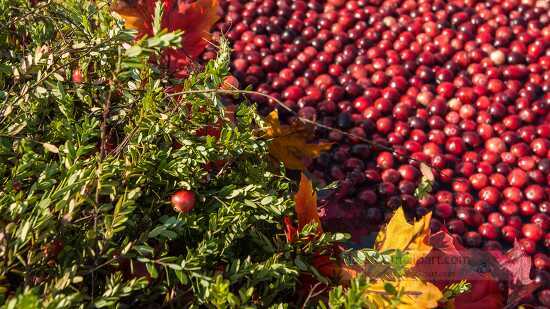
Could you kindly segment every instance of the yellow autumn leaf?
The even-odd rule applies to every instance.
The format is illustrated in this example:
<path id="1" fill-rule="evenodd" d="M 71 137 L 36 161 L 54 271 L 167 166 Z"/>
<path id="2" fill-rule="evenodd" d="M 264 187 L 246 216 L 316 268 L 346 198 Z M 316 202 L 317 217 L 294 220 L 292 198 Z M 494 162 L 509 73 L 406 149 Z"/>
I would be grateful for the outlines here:
<path id="1" fill-rule="evenodd" d="M 411 261 L 408 265 L 409 268 L 414 266 L 419 259 L 429 254 L 432 248 L 427 242 L 429 235 L 429 229 L 431 217 L 431 212 L 422 217 L 420 220 L 416 221 L 411 224 L 407 222 L 403 209 L 400 207 L 395 213 L 386 226 L 378 233 L 375 244 L 375 248 L 382 252 L 393 249 L 399 249 L 409 254 Z"/>
<path id="2" fill-rule="evenodd" d="M 267 116 L 265 120 L 269 127 L 265 131 L 265 137 L 270 139 L 269 152 L 274 158 L 284 163 L 288 169 L 305 170 L 305 161 L 318 157 L 322 152 L 331 149 L 332 143 L 325 143 L 313 144 L 307 143 L 308 138 L 312 136 L 312 130 L 303 125 L 298 125 L 288 126 L 280 124 L 277 110 L 275 110 Z"/>
<path id="3" fill-rule="evenodd" d="M 401 291 L 402 295 L 400 299 L 401 303 L 397 305 L 397 309 L 413 309 L 436 308 L 438 305 L 438 301 L 442 299 L 443 295 L 441 291 L 436 286 L 431 283 L 423 281 L 417 278 L 405 277 L 394 281 L 382 280 L 378 280 L 369 286 L 365 293 L 365 297 L 379 308 L 392 308 L 391 304 L 382 296 L 386 291 L 383 286 L 387 283 L 392 284 L 397 291 Z"/>

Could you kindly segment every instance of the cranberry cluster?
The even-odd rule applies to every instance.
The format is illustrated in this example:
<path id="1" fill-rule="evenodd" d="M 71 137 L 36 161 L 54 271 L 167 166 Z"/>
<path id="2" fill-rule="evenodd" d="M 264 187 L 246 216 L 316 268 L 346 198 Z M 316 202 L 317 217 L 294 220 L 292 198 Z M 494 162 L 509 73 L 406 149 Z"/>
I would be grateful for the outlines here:
<path id="1" fill-rule="evenodd" d="M 421 215 L 433 209 L 433 230 L 445 228 L 468 247 L 507 248 L 517 240 L 526 252 L 534 255 L 535 267 L 549 270 L 550 260 L 545 253 L 550 247 L 550 112 L 550 10 L 548 2 L 532 0 L 462 0 L 454 1 L 432 0 L 303 0 L 222 1 L 224 16 L 217 29 L 231 40 L 233 49 L 232 72 L 242 84 L 281 100 L 299 115 L 352 134 L 351 136 L 333 130 L 319 129 L 318 138 L 336 142 L 331 152 L 323 154 L 311 167 L 312 173 L 326 182 L 339 180 L 338 204 L 347 207 L 354 217 L 370 223 L 381 223 L 390 211 L 401 204 L 410 212 Z M 438 177 L 432 192 L 419 201 L 413 196 L 420 179 L 419 162 L 425 162 L 434 168 Z M 276 102 L 257 95 L 254 99 L 267 111 L 277 107 Z M 373 141 L 380 147 L 367 143 L 365 139 Z"/>

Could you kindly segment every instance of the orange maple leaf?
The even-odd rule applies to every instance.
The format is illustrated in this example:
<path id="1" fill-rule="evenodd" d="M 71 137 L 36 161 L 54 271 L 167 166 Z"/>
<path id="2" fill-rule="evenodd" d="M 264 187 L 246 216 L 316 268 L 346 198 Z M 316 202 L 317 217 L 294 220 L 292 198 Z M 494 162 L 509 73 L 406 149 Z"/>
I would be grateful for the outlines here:
<path id="1" fill-rule="evenodd" d="M 317 210 L 317 196 L 313 189 L 312 182 L 302 173 L 298 191 L 295 196 L 295 210 L 297 215 L 298 221 L 298 231 L 300 231 L 308 224 L 312 223 L 316 223 L 318 228 L 318 232 L 321 233 L 323 232 Z"/>
<path id="2" fill-rule="evenodd" d="M 350 281 L 359 275 L 360 270 L 346 265 L 341 261 L 337 259 L 331 259 L 331 257 L 327 255 L 320 255 L 313 258 L 312 265 L 324 276 L 329 278 L 334 279 L 338 282 L 345 283 Z"/>
<path id="3" fill-rule="evenodd" d="M 164 7 L 164 12 L 161 27 L 171 32 L 178 30 L 183 31 L 182 43 L 182 47 L 177 49 L 169 49 L 165 51 L 163 60 L 168 67 L 169 71 L 180 77 L 187 75 L 187 69 L 193 59 L 199 56 L 206 46 L 210 37 L 209 29 L 216 23 L 219 18 L 217 13 L 218 7 L 218 0 L 198 0 L 193 2 L 189 2 L 181 0 L 162 0 Z M 138 38 L 147 35 L 153 35 L 152 25 L 156 0 L 118 0 L 113 6 L 113 10 L 119 14 L 125 21 L 125 27 L 138 31 Z"/>
<path id="4" fill-rule="evenodd" d="M 266 123 L 269 125 L 265 132 L 266 137 L 272 139 L 268 149 L 272 157 L 280 161 L 289 169 L 302 170 L 306 168 L 305 162 L 319 156 L 322 152 L 330 149 L 333 143 L 325 143 L 313 144 L 307 143 L 307 140 L 313 136 L 313 129 L 302 124 L 297 124 L 290 126 L 280 124 L 277 110 L 275 110 L 266 117 Z"/>
<path id="5" fill-rule="evenodd" d="M 285 233 L 289 242 L 294 242 L 298 233 L 308 224 L 317 223 L 317 231 L 319 234 L 323 233 L 320 219 L 317 210 L 317 196 L 313 189 L 312 182 L 302 173 L 298 191 L 295 196 L 295 210 L 298 220 L 298 228 L 296 229 L 291 222 L 289 217 L 284 217 Z M 358 270 L 354 268 L 346 266 L 342 261 L 332 259 L 327 255 L 317 255 L 312 259 L 312 264 L 324 276 L 343 282 L 347 282 L 358 274 Z"/>

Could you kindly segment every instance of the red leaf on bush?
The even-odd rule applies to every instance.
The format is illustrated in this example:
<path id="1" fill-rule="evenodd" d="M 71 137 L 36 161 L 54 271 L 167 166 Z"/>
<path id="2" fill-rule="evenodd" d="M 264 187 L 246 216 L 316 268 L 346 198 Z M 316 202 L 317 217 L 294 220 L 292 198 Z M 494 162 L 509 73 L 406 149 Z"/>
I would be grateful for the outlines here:
<path id="1" fill-rule="evenodd" d="M 298 231 L 296 227 L 294 225 L 290 217 L 286 216 L 283 219 L 285 233 L 287 240 L 287 242 L 291 243 L 295 241 L 296 240 L 298 235 Z"/>
<path id="2" fill-rule="evenodd" d="M 216 22 L 220 18 L 217 14 L 218 6 L 218 0 L 199 0 L 192 2 L 180 0 L 163 0 L 164 13 L 161 27 L 169 31 L 183 30 L 182 47 L 177 49 L 169 49 L 165 51 L 163 60 L 169 71 L 179 77 L 187 75 L 188 67 L 193 60 L 204 50 L 210 38 L 209 30 Z M 138 37 L 153 34 L 152 24 L 156 0 L 119 0 L 113 6 L 113 10 L 123 17 L 127 28 L 138 30 Z"/>

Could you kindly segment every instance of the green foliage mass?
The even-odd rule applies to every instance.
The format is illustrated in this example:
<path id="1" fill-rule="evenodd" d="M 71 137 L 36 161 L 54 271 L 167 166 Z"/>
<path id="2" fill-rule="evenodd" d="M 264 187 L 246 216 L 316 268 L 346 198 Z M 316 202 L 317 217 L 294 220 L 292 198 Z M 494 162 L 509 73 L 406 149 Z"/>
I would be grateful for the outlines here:
<path id="1" fill-rule="evenodd" d="M 253 129 L 261 124 L 253 105 L 240 104 L 234 124 L 226 118 L 219 96 L 196 94 L 170 98 L 165 93 L 170 86 L 185 90 L 216 89 L 228 70 L 229 50 L 225 42 L 221 43 L 219 57 L 185 80 L 172 80 L 163 72 L 162 63 L 149 60 L 162 58 L 162 48 L 178 46 L 182 34 L 159 31 L 155 36 L 135 42 L 133 33 L 123 29 L 122 22 L 111 14 L 107 2 L 74 0 L 61 2 L 45 1 L 33 7 L 26 1 L 1 0 L 0 5 L 0 84 L 0 269 L 1 303 L 9 299 L 7 307 L 32 308 L 39 299 L 40 306 L 50 308 L 92 305 L 99 307 L 141 307 L 149 304 L 182 305 L 204 305 L 270 304 L 291 294 L 294 289 L 299 270 L 293 261 L 293 248 L 287 244 L 280 224 L 282 215 L 292 210 L 288 180 L 269 171 L 265 141 L 253 137 Z M 189 214 L 177 214 L 170 205 L 171 193 L 181 189 L 191 190 L 197 194 L 197 205 Z M 197 131 L 213 123 L 221 123 L 220 137 L 197 136 Z M 72 82 L 72 72 L 78 69 L 82 73 L 82 83 Z"/>

